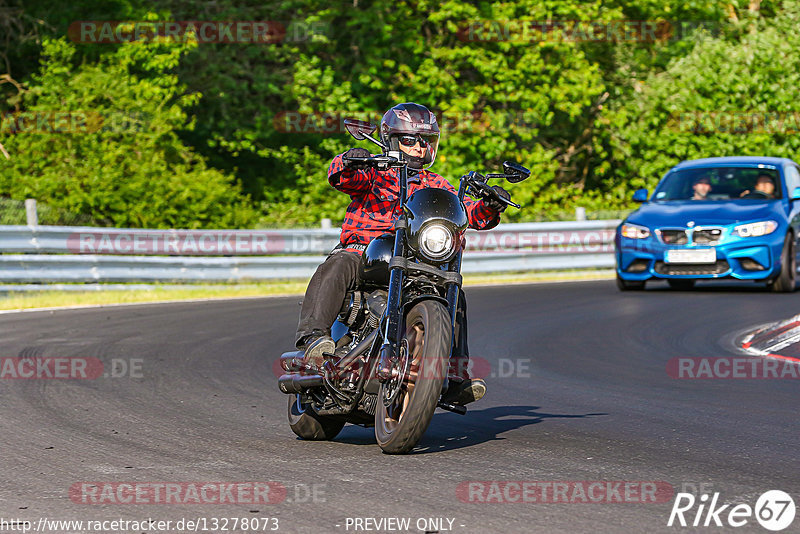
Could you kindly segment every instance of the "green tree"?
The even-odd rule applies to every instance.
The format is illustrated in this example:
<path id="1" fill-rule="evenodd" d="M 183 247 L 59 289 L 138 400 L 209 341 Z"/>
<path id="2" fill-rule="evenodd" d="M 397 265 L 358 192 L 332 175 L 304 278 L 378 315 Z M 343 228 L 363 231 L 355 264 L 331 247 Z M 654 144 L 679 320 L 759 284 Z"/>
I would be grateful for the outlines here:
<path id="1" fill-rule="evenodd" d="M 607 117 L 612 136 L 613 156 L 617 165 L 615 174 L 608 178 L 608 184 L 619 196 L 639 187 L 653 187 L 662 174 L 681 160 L 715 156 L 747 155 L 793 157 L 800 148 L 800 107 L 797 96 L 800 79 L 800 38 L 795 30 L 800 22 L 800 9 L 797 2 L 785 2 L 782 10 L 771 19 L 757 13 L 739 14 L 726 31 L 716 36 L 701 32 L 695 35 L 692 48 L 686 56 L 673 58 L 665 72 L 652 73 L 632 100 Z"/>
<path id="2" fill-rule="evenodd" d="M 467 170 L 496 170 L 505 159 L 515 159 L 532 168 L 532 178 L 509 188 L 525 208 L 507 211 L 506 220 L 547 219 L 582 205 L 590 210 L 627 207 L 630 190 L 651 182 L 678 158 L 715 153 L 734 153 L 760 146 L 770 153 L 790 153 L 794 142 L 788 135 L 710 135 L 676 128 L 676 112 L 742 109 L 793 110 L 791 73 L 795 2 L 736 0 L 689 1 L 623 0 L 520 0 L 473 2 L 419 0 L 336 2 L 317 0 L 220 1 L 200 4 L 186 0 L 89 0 L 80 3 L 10 0 L 12 8 L 0 11 L 0 72 L 0 111 L 92 110 L 144 120 L 138 133 L 109 130 L 87 135 L 40 134 L 0 135 L 13 160 L 0 156 L 0 197 L 37 195 L 40 201 L 112 224 L 173 226 L 316 225 L 323 216 L 340 221 L 349 198 L 329 187 L 325 173 L 331 157 L 356 143 L 345 134 L 315 130 L 315 120 L 304 121 L 301 131 L 287 131 L 281 119 L 286 112 L 351 114 L 376 118 L 396 103 L 415 100 L 434 109 L 443 125 L 442 147 L 434 170 L 454 181 Z M 174 43 L 100 44 L 68 43 L 63 37 L 72 22 L 82 20 L 149 20 L 272 21 L 284 30 L 280 38 L 261 43 Z M 586 27 L 623 22 L 659 23 L 657 39 L 580 36 Z M 555 22 L 543 35 L 524 30 L 520 23 Z M 689 34 L 695 25 L 712 31 Z M 763 59 L 749 59 L 755 49 Z"/>
<path id="3" fill-rule="evenodd" d="M 192 45 L 124 44 L 90 64 L 75 62 L 75 45 L 62 38 L 57 40 L 46 38 L 43 43 L 42 70 L 33 76 L 27 90 L 22 96 L 23 117 L 44 116 L 52 112 L 87 113 L 89 131 L 49 132 L 14 131 L 19 125 L 7 118 L 3 125 L 4 143 L 10 155 L 9 161 L 1 162 L 0 190 L 13 198 L 36 198 L 75 213 L 82 213 L 117 226 L 172 227 L 232 227 L 252 225 L 255 215 L 232 178 L 208 166 L 193 150 L 183 145 L 176 132 L 194 127 L 184 109 L 201 98 L 197 93 L 186 94 L 174 71 L 181 57 Z"/>

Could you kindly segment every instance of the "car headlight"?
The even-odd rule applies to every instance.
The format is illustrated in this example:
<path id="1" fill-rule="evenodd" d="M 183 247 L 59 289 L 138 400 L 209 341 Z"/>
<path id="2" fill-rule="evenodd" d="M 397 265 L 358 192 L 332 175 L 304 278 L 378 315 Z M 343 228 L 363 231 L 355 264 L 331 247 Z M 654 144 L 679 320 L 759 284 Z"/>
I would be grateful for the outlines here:
<path id="1" fill-rule="evenodd" d="M 621 236 L 634 239 L 642 239 L 646 238 L 650 236 L 650 230 L 646 227 L 628 223 L 624 223 L 621 228 Z"/>
<path id="2" fill-rule="evenodd" d="M 778 226 L 777 222 L 773 220 L 766 220 L 768 221 L 763 221 L 745 224 L 736 226 L 733 231 L 733 234 L 742 237 L 756 237 L 766 235 L 776 230 Z"/>
<path id="3" fill-rule="evenodd" d="M 421 232 L 419 236 L 419 244 L 421 252 L 430 259 L 435 260 L 440 260 L 445 258 L 450 255 L 453 249 L 454 241 L 454 237 L 452 231 L 444 225 L 438 224 L 428 224 Z"/>

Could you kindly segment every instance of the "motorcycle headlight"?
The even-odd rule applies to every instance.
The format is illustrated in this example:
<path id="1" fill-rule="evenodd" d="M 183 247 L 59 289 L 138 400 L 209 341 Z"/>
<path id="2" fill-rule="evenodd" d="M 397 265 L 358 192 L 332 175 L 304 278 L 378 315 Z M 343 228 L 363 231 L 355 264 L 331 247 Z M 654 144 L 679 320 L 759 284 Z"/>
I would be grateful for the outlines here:
<path id="1" fill-rule="evenodd" d="M 777 222 L 773 220 L 766 220 L 768 221 L 763 221 L 739 225 L 734 228 L 733 234 L 742 237 L 756 237 L 766 235 L 776 230 L 778 226 Z"/>
<path id="2" fill-rule="evenodd" d="M 441 260 L 452 254 L 454 243 L 454 237 L 452 231 L 444 225 L 438 224 L 428 224 L 420 233 L 418 242 L 419 242 L 420 251 L 428 258 L 434 260 Z"/>
<path id="3" fill-rule="evenodd" d="M 646 227 L 628 223 L 624 223 L 621 228 L 621 236 L 634 239 L 642 239 L 646 238 L 650 236 L 650 230 Z"/>

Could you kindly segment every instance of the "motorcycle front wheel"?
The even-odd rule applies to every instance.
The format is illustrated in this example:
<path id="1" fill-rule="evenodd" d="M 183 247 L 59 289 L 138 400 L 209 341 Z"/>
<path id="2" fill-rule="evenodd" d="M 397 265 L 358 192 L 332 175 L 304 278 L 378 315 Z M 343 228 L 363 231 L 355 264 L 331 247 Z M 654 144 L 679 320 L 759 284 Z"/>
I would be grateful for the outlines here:
<path id="1" fill-rule="evenodd" d="M 400 344 L 397 375 L 380 386 L 375 417 L 375 433 L 378 444 L 384 452 L 391 454 L 401 454 L 409 452 L 419 441 L 429 425 L 441 395 L 442 385 L 447 372 L 452 332 L 449 313 L 443 304 L 434 300 L 427 300 L 414 305 L 405 317 L 405 332 Z"/>

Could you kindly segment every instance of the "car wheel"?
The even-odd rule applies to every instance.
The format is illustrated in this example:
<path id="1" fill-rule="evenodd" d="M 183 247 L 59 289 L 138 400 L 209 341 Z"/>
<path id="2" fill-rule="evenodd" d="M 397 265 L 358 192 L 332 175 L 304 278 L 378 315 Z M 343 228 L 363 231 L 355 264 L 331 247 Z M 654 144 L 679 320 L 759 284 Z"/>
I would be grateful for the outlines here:
<path id="1" fill-rule="evenodd" d="M 796 274 L 796 264 L 795 243 L 791 232 L 786 235 L 781 255 L 781 270 L 779 275 L 774 281 L 767 283 L 767 288 L 773 292 L 792 292 L 795 290 Z"/>
<path id="2" fill-rule="evenodd" d="M 645 290 L 646 281 L 630 281 L 622 279 L 617 273 L 616 280 L 617 286 L 620 291 L 639 290 Z"/>
<path id="3" fill-rule="evenodd" d="M 669 279 L 668 283 L 671 289 L 682 291 L 687 291 L 692 289 L 695 284 L 695 280 L 691 279 Z"/>

